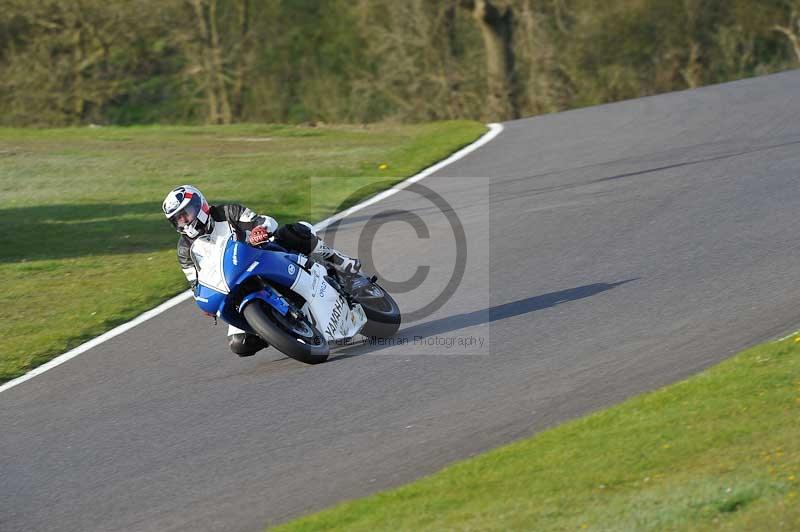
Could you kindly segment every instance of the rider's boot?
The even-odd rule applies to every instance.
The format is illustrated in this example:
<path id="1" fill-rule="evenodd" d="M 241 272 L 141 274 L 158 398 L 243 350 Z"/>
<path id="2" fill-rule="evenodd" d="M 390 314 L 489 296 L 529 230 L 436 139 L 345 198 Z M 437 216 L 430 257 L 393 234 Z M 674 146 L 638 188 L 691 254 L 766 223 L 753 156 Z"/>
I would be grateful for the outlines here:
<path id="1" fill-rule="evenodd" d="M 361 263 L 358 259 L 350 257 L 332 248 L 319 238 L 317 243 L 310 256 L 315 259 L 321 259 L 335 268 L 339 272 L 350 274 L 357 274 L 361 268 Z"/>
<path id="2" fill-rule="evenodd" d="M 309 256 L 313 259 L 322 261 L 342 273 L 351 274 L 355 274 L 359 272 L 361 268 L 361 263 L 358 259 L 352 258 L 329 246 L 319 237 L 314 230 L 312 225 L 307 222 L 299 221 L 295 225 L 283 230 L 285 240 L 291 245 L 294 239 L 293 234 L 299 234 L 305 231 L 307 235 L 304 239 L 311 250 Z"/>

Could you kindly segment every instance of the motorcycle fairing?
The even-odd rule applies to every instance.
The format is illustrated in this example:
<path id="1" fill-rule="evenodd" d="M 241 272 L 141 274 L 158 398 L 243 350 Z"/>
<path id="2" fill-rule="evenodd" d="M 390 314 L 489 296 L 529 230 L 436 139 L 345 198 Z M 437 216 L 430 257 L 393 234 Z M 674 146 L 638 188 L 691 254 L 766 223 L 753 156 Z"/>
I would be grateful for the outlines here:
<path id="1" fill-rule="evenodd" d="M 225 278 L 229 285 L 237 286 L 253 276 L 259 276 L 279 285 L 290 287 L 295 283 L 302 269 L 298 263 L 299 255 L 292 253 L 277 251 L 266 251 L 238 242 L 231 242 L 225 251 Z"/>
<path id="2" fill-rule="evenodd" d="M 304 270 L 291 287 L 293 291 L 303 296 L 306 301 L 302 309 L 304 313 L 328 340 L 335 340 L 354 336 L 361 330 L 367 319 L 360 304 L 351 306 L 340 292 L 326 280 L 327 274 L 326 268 L 320 264 L 308 261 L 305 255 L 301 257 Z"/>
<path id="3" fill-rule="evenodd" d="M 229 300 L 230 289 L 247 281 L 250 277 L 257 276 L 275 284 L 285 286 L 307 300 L 301 310 L 329 341 L 355 336 L 367 322 L 363 308 L 357 304 L 351 306 L 345 298 L 336 288 L 326 281 L 327 271 L 325 267 L 310 260 L 304 255 L 271 250 L 262 250 L 232 239 L 230 235 L 212 235 L 200 236 L 191 247 L 191 254 L 198 271 L 198 284 L 195 291 L 195 300 L 203 311 L 220 317 L 225 321 L 246 331 L 252 331 L 240 313 L 247 303 L 259 298 L 282 314 L 286 314 L 289 306 L 285 299 L 270 286 L 248 294 L 236 308 Z"/>
<path id="4" fill-rule="evenodd" d="M 238 308 L 233 308 L 229 301 L 230 287 L 236 286 L 255 274 L 288 287 L 294 283 L 300 268 L 295 265 L 293 260 L 297 255 L 281 252 L 266 252 L 231 239 L 231 233 L 217 235 L 213 234 L 200 237 L 193 243 L 190 252 L 198 272 L 198 284 L 195 290 L 195 300 L 204 312 L 221 317 L 225 321 L 244 330 L 252 331 L 238 311 L 244 307 L 244 303 L 257 298 L 261 299 L 284 315 L 288 309 L 288 303 L 269 286 L 248 295 Z"/>
<path id="5" fill-rule="evenodd" d="M 246 305 L 255 299 L 260 299 L 268 303 L 282 314 L 284 315 L 289 311 L 289 306 L 284 298 L 270 287 L 266 287 L 263 290 L 252 292 L 244 297 L 237 310 L 240 312 L 246 307 Z"/>

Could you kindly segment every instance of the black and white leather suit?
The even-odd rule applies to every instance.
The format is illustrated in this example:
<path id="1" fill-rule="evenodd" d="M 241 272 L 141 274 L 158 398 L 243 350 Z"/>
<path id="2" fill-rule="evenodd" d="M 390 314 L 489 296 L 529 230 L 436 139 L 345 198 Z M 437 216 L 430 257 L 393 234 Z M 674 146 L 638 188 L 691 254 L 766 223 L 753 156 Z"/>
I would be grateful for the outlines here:
<path id="1" fill-rule="evenodd" d="M 239 204 L 210 205 L 209 212 L 212 221 L 211 234 L 228 236 L 232 233 L 236 235 L 236 240 L 245 241 L 250 231 L 257 226 L 263 226 L 271 234 L 275 234 L 275 242 L 289 251 L 310 255 L 318 248 L 319 240 L 306 223 L 287 224 L 279 227 L 277 221 L 269 216 L 259 215 Z M 228 338 L 230 350 L 241 356 L 250 356 L 267 346 L 260 337 L 248 333 L 229 325 Z M 183 271 L 193 288 L 197 282 L 197 272 L 190 256 L 190 250 L 193 240 L 185 235 L 181 235 L 177 247 L 178 260 Z"/>

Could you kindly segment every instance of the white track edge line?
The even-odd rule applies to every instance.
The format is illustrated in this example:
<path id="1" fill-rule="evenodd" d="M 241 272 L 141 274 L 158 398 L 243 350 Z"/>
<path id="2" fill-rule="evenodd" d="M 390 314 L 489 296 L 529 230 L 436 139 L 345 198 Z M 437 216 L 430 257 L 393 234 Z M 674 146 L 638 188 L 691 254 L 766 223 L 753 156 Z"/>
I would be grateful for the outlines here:
<path id="1" fill-rule="evenodd" d="M 58 356 L 17 378 L 0 385 L 0 393 L 12 388 L 55 367 L 60 365 L 158 315 L 192 297 L 192 292 L 188 290 L 145 312 L 134 319 L 104 333 L 65 353 Z M 417 182 L 460 159 L 491 141 L 504 129 L 501 123 L 489 123 L 489 130 L 477 140 L 428 168 L 388 189 L 364 201 L 326 219 L 313 226 L 315 231 L 322 230 L 345 217 L 395 194 L 412 184 Z"/>
<path id="2" fill-rule="evenodd" d="M 781 342 L 797 335 L 800 334 L 800 330 L 797 330 L 787 335 L 775 340 L 773 340 L 773 343 Z"/>
<path id="3" fill-rule="evenodd" d="M 152 309 L 145 312 L 132 320 L 106 332 L 86 342 L 75 348 L 52 359 L 46 363 L 35 368 L 27 373 L 0 386 L 0 392 L 5 391 L 55 367 L 123 333 L 136 326 L 190 298 L 193 293 L 190 291 L 186 291 L 174 297 Z"/>
<path id="4" fill-rule="evenodd" d="M 417 174 L 366 200 L 328 218 L 320 222 L 314 226 L 314 230 L 322 230 L 334 223 L 352 214 L 391 196 L 406 188 L 412 184 L 418 182 L 439 170 L 451 164 L 483 146 L 492 140 L 504 130 L 502 124 L 496 123 L 491 123 L 486 125 L 491 129 L 474 142 L 466 146 L 445 159 L 423 170 Z"/>

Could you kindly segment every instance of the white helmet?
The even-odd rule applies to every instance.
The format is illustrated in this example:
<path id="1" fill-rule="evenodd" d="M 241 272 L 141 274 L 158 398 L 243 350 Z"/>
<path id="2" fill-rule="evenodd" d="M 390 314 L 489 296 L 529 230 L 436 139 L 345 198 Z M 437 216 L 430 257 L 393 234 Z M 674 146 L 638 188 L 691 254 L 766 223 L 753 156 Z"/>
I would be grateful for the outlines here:
<path id="1" fill-rule="evenodd" d="M 164 200 L 162 207 L 164 214 L 178 232 L 183 234 L 192 239 L 211 231 L 213 227 L 213 221 L 209 213 L 209 206 L 202 193 L 196 188 L 190 185 L 184 185 L 171 190 Z"/>

